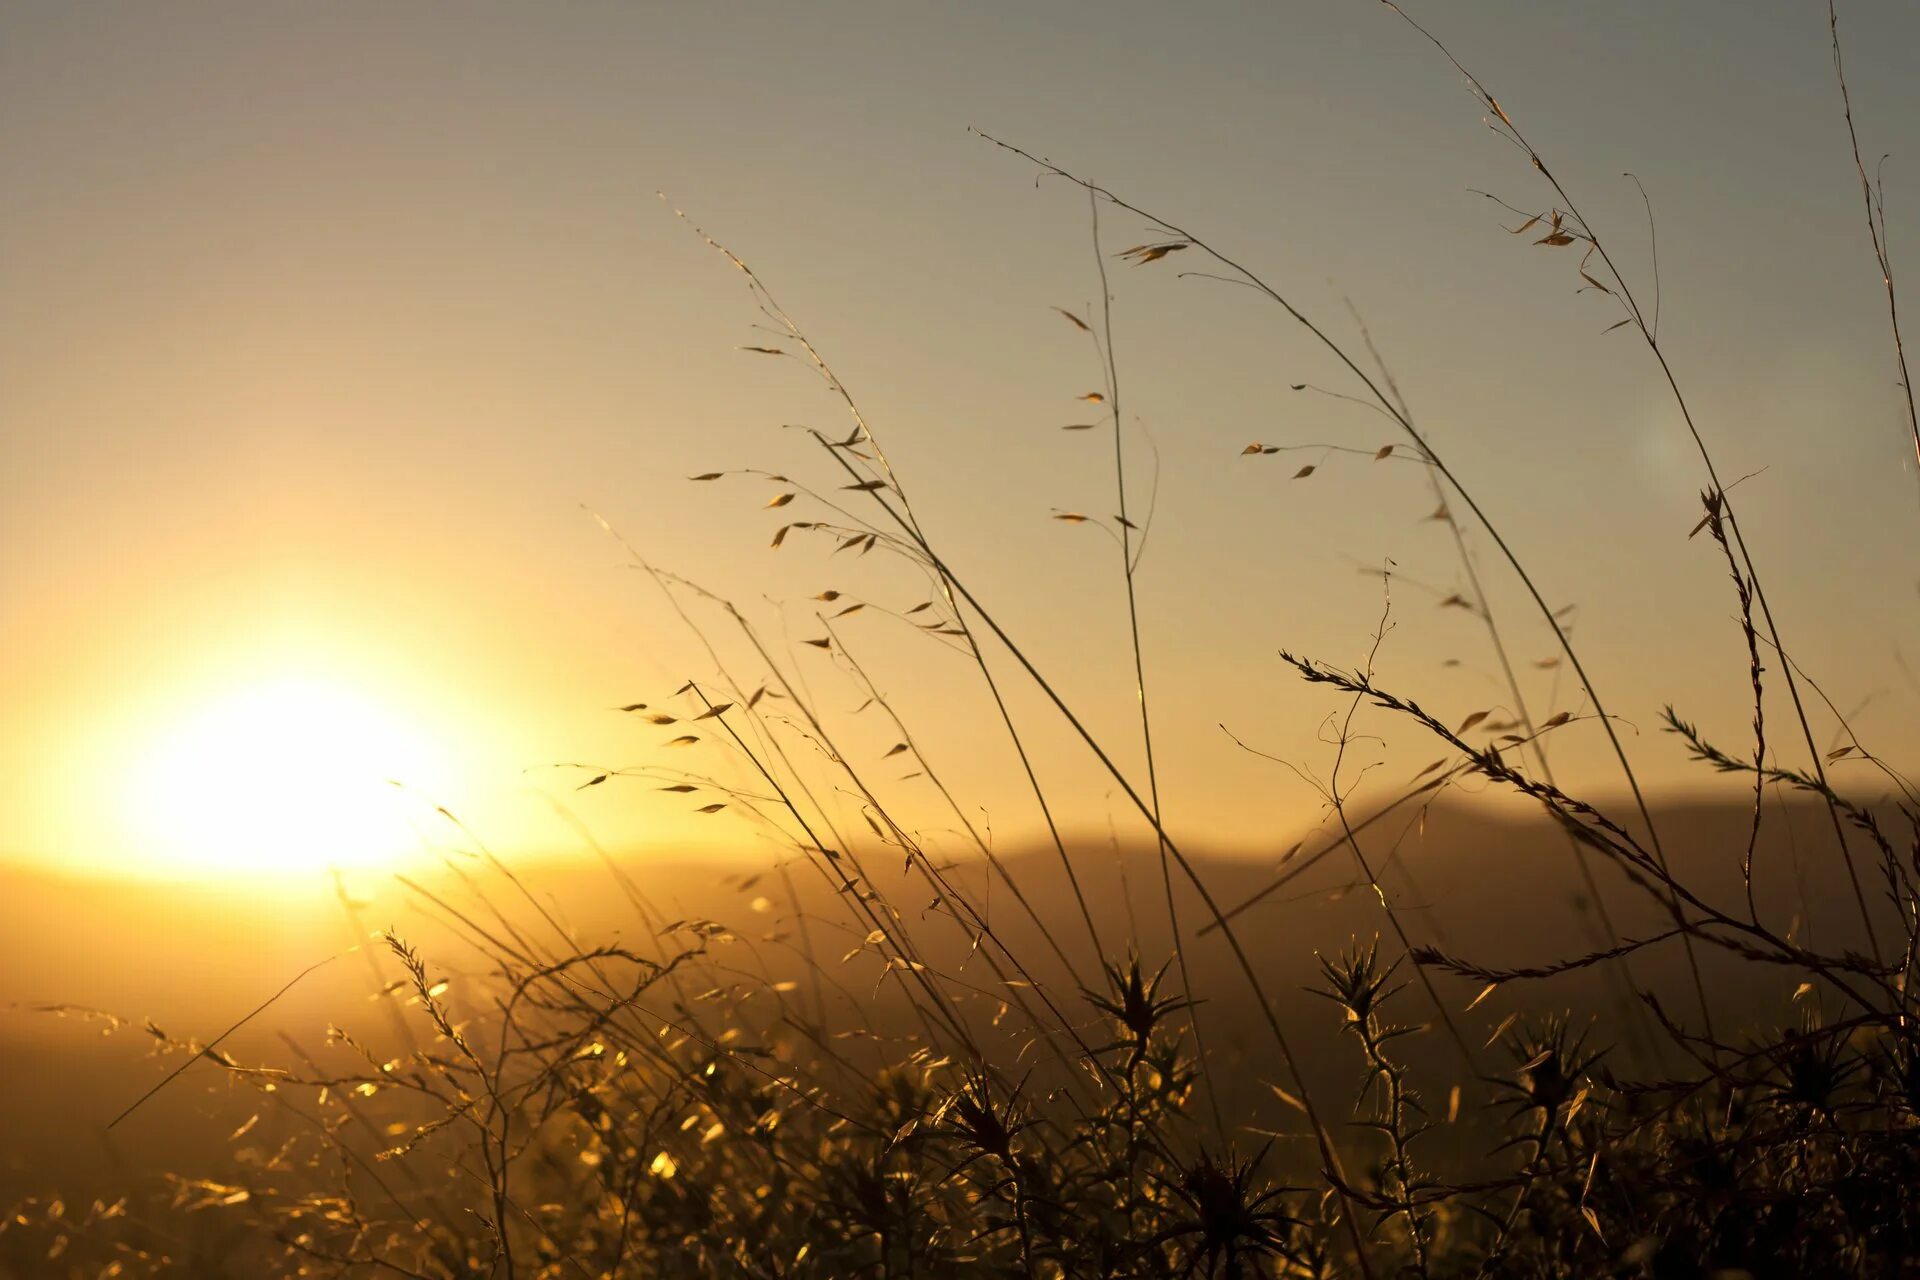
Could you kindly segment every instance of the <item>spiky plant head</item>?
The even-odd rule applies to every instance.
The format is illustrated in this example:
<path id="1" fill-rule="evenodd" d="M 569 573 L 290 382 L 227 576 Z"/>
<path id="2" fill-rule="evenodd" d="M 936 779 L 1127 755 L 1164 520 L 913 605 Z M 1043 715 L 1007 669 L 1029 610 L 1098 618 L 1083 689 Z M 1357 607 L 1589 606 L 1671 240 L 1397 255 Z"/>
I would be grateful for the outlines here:
<path id="1" fill-rule="evenodd" d="M 1129 1048 L 1129 1067 L 1137 1066 L 1147 1057 L 1157 1031 L 1172 1014 L 1193 1006 L 1193 1001 L 1162 993 L 1161 989 L 1172 959 L 1149 975 L 1137 953 L 1130 952 L 1125 962 L 1103 964 L 1108 987 L 1106 994 L 1084 989 L 1083 994 L 1089 1003 L 1113 1020 L 1118 1040 L 1107 1048 Z"/>
<path id="2" fill-rule="evenodd" d="M 1398 960 L 1382 965 L 1378 937 L 1363 946 L 1356 942 L 1338 957 L 1331 959 L 1316 953 L 1324 980 L 1324 986 L 1312 989 L 1314 993 L 1332 1000 L 1346 1010 L 1350 1022 L 1363 1023 L 1376 1014 L 1380 1006 L 1400 989 L 1392 980 L 1400 964 Z"/>

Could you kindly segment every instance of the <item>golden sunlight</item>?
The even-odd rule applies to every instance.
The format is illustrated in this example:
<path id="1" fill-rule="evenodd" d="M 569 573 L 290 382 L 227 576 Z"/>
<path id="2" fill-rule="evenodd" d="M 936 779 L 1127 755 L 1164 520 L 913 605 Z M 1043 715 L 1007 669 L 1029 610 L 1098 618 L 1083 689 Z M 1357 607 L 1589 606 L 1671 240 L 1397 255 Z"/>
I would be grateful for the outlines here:
<path id="1" fill-rule="evenodd" d="M 126 791 L 122 821 L 145 869 L 166 875 L 240 871 L 307 872 L 335 866 L 379 864 L 399 858 L 419 846 L 402 786 L 440 787 L 445 781 L 445 759 L 430 736 L 397 712 L 352 689 L 311 677 L 290 676 L 265 680 L 220 692 L 161 728 L 141 754 Z"/>

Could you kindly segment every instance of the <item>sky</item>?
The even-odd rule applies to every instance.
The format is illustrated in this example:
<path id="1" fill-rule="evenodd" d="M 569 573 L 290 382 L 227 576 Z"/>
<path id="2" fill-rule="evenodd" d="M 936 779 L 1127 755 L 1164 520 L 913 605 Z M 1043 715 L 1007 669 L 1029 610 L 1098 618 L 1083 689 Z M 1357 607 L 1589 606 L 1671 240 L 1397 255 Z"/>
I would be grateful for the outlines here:
<path id="1" fill-rule="evenodd" d="M 612 766 L 678 767 L 745 784 L 751 768 L 712 742 L 671 754 L 663 731 L 613 709 L 716 678 L 712 658 L 592 511 L 649 560 L 741 604 L 866 766 L 939 844 L 959 825 L 901 762 L 844 656 L 858 657 L 968 815 L 1004 846 L 1033 838 L 1040 818 L 976 670 L 878 609 L 837 623 L 844 652 L 810 650 L 825 589 L 904 610 L 925 596 L 913 570 L 797 537 L 776 551 L 769 481 L 687 477 L 751 467 L 830 483 L 793 422 L 843 434 L 847 415 L 799 363 L 739 351 L 768 341 L 740 276 L 671 213 L 676 206 L 752 264 L 854 392 L 936 544 L 1135 779 L 1144 776 L 1118 554 L 1102 529 L 1049 517 L 1114 512 L 1111 435 L 1070 431 L 1102 377 L 1083 336 L 1051 308 L 1084 312 L 1100 292 L 1085 195 L 969 132 L 984 129 L 1098 181 L 1253 267 L 1350 345 L 1361 315 L 1420 422 L 1559 608 L 1646 782 L 1668 792 L 1706 781 L 1656 722 L 1667 700 L 1741 751 L 1751 716 L 1745 651 L 1723 562 L 1694 525 L 1704 474 L 1655 365 L 1614 308 L 1477 189 L 1531 210 L 1550 200 L 1441 55 L 1382 6 L 1354 0 L 1149 4 L 32 4 L 5 2 L 0 23 L 0 857 L 80 870 L 247 869 L 483 839 L 501 849 L 762 848 L 767 829 L 632 778 L 575 790 Z M 1487 3 L 1412 6 L 1539 145 L 1645 298 L 1654 292 L 1642 182 L 1654 211 L 1664 347 L 1738 506 L 1783 639 L 1863 738 L 1897 765 L 1915 750 L 1920 490 L 1818 4 Z M 1379 677 L 1451 720 L 1509 703 L 1478 620 L 1438 604 L 1466 582 L 1421 468 L 1365 456 L 1398 437 L 1377 414 L 1291 385 L 1358 390 L 1284 312 L 1243 290 L 1112 256 L 1156 234 L 1139 216 L 1102 214 L 1135 510 L 1154 513 L 1136 587 L 1167 825 L 1195 842 L 1270 854 L 1321 817 L 1337 702 L 1280 664 L 1281 648 L 1349 665 L 1366 659 L 1395 568 Z M 1895 263 L 1920 218 L 1907 141 L 1920 117 L 1920 9 L 1890 0 L 1841 6 L 1862 150 L 1882 154 Z M 1063 820 L 1076 834 L 1139 836 L 1125 802 L 1002 655 L 991 658 Z M 1536 716 L 1587 709 L 1485 533 L 1466 530 Z M 1385 798 L 1437 752 L 1404 724 L 1372 716 L 1346 770 L 1360 803 Z M 1614 794 L 1621 776 L 1586 718 L 1554 742 L 1562 779 Z M 1248 442 L 1363 449 L 1241 456 Z M 1774 684 L 1768 711 L 1783 752 L 1791 711 Z"/>

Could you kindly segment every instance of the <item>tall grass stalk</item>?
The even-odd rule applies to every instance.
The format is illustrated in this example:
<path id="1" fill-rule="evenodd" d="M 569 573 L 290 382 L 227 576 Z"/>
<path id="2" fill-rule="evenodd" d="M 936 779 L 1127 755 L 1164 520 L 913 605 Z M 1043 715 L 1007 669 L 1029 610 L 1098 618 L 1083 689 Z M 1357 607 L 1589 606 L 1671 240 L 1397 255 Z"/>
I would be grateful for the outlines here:
<path id="1" fill-rule="evenodd" d="M 729 599 L 654 563 L 602 519 L 698 649 L 685 683 L 619 709 L 662 744 L 644 765 L 559 764 L 579 790 L 641 786 L 773 842 L 784 914 L 761 933 L 705 916 L 670 919 L 647 870 L 604 850 L 560 799 L 632 927 L 597 939 L 448 809 L 439 868 L 395 879 L 417 928 L 382 930 L 373 957 L 386 1031 L 330 1026 L 324 1044 L 284 1034 L 270 1062 L 241 1036 L 279 994 L 207 1041 L 66 1004 L 41 1009 L 141 1038 L 158 1079 L 114 1125 L 195 1084 L 219 1083 L 218 1115 L 236 1109 L 230 1157 L 113 1202 L 30 1196 L 0 1218 L 0 1276 L 396 1275 L 423 1280 L 619 1280 L 651 1274 L 790 1280 L 1421 1277 L 1906 1276 L 1920 1252 L 1920 1048 L 1912 999 L 1920 967 L 1920 793 L 1862 740 L 1783 643 L 1725 485 L 1659 337 L 1657 260 L 1650 308 L 1511 116 L 1427 29 L 1384 0 L 1469 80 L 1493 127 L 1547 183 L 1546 244 L 1583 250 L 1581 271 L 1642 337 L 1706 471 L 1701 525 L 1734 587 L 1753 740 L 1734 750 L 1669 706 L 1662 725 L 1700 766 L 1753 785 L 1728 846 L 1670 860 L 1632 761 L 1541 581 L 1414 415 L 1366 327 L 1348 344 L 1225 249 L 1013 144 L 986 140 L 1087 196 L 1101 304 L 1085 314 L 1113 436 L 1116 524 L 1139 748 L 1104 739 L 1021 637 L 1037 624 L 992 602 L 921 521 L 860 402 L 745 260 L 699 233 L 743 278 L 771 342 L 748 352 L 798 361 L 849 417 L 847 436 L 802 428 L 803 475 L 711 471 L 695 482 L 773 486 L 774 544 L 813 538 L 850 566 L 866 557 L 909 569 L 926 598 L 909 604 L 826 590 L 805 608 L 816 634 L 783 647 Z M 1282 650 L 1282 671 L 1333 700 L 1327 838 L 1287 853 L 1264 886 L 1228 897 L 1220 871 L 1170 830 L 1142 625 L 1154 602 L 1137 574 L 1151 518 L 1136 518 L 1103 212 L 1145 217 L 1165 239 L 1117 255 L 1142 268 L 1184 249 L 1276 305 L 1356 381 L 1324 392 L 1386 417 L 1431 485 L 1509 700 L 1511 723 L 1444 717 L 1388 683 L 1377 662 L 1393 620 L 1389 595 L 1366 655 L 1350 669 Z M 1420 937 L 1372 832 L 1469 785 L 1527 803 L 1570 845 L 1595 928 L 1587 950 L 1484 957 L 1502 938 Z M 841 619 L 865 609 L 964 659 L 979 679 L 1051 844 L 1044 866 L 1005 853 L 971 816 L 936 732 L 887 695 L 886 667 Z M 1033 696 L 1151 832 L 1170 931 L 1164 958 L 1147 955 L 1132 919 L 1103 918 L 1062 822 L 1059 785 L 1013 695 Z M 1766 793 L 1827 815 L 1864 944 L 1779 919 L 1756 885 Z M 1350 854 L 1390 933 L 1290 967 L 1255 945 L 1248 914 L 1339 854 Z M 1580 687 L 1576 708 L 1535 716 L 1469 541 L 1484 534 L 1527 594 Z M 1408 728 L 1442 757 L 1362 814 L 1355 794 L 1364 715 Z M 1597 722 L 1629 794 L 1622 815 L 1562 787 L 1546 739 Z M 1880 189 L 1862 162 L 1831 4 L 1835 71 L 1903 379 L 1905 368 Z M 1763 658 L 1776 660 L 1808 758 L 1783 758 L 1767 713 Z M 894 746 L 870 750 L 815 687 L 852 691 L 883 714 Z M 1894 791 L 1877 800 L 1837 786 L 1828 764 L 1871 763 Z M 930 790 L 936 836 L 883 767 L 909 759 Z M 1626 1008 L 1583 1017 L 1562 998 L 1596 975 Z M 1201 938 L 1224 946 L 1227 981 L 1203 989 L 1188 953 Z M 1294 1016 L 1279 997 L 1306 982 L 1332 1005 L 1325 1021 Z M 1818 751 L 1809 707 L 1830 712 L 1844 742 Z M 1219 1043 L 1234 1010 L 1255 1027 L 1257 1047 Z M 1739 892 L 1713 885 L 1711 854 L 1739 867 Z M 1890 908 L 1870 911 L 1857 849 Z M 1617 1034 L 1638 1035 L 1653 1052 L 1617 1054 Z M 1758 991 L 1777 992 L 1776 1014 L 1753 1019 Z M 361 907 L 338 885 L 355 933 Z"/>

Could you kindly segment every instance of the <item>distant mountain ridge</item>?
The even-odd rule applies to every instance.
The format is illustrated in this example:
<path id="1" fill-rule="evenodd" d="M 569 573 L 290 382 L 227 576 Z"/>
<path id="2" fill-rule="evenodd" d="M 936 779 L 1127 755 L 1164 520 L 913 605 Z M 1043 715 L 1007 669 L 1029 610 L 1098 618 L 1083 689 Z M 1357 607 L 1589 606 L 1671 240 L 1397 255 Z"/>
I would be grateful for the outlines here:
<path id="1" fill-rule="evenodd" d="M 10 962 L 0 970 L 0 1132 L 9 1138 L 0 1199 L 67 1165 L 96 1167 L 102 1149 L 73 1143 L 159 1075 L 137 1031 L 100 1039 L 93 1024 L 27 1009 L 36 1004 L 95 1006 L 204 1039 L 314 960 L 337 956 L 232 1042 L 237 1054 L 285 1059 L 289 1045 L 318 1046 L 331 1022 L 376 1035 L 385 1024 L 367 955 L 348 951 L 368 930 L 393 925 L 453 978 L 455 993 L 487 963 L 449 935 L 445 912 L 391 881 L 348 910 L 322 881 L 309 896 L 259 892 L 241 884 L 167 887 L 11 872 L 0 906 Z M 797 984 L 802 1005 L 824 1008 L 834 1024 L 883 1026 L 899 1013 L 876 1001 L 877 957 L 857 955 L 865 932 L 818 871 L 793 861 L 782 875 L 650 858 L 615 858 L 616 873 L 594 860 L 531 862 L 514 868 L 517 885 L 474 861 L 458 867 L 484 889 L 488 907 L 452 872 L 420 880 L 478 926 L 559 940 L 548 916 L 584 947 L 614 941 L 645 948 L 661 922 L 714 920 L 740 938 L 739 971 Z M 1594 950 L 1607 940 L 1564 835 L 1540 815 L 1451 800 L 1365 829 L 1361 842 L 1411 940 L 1493 966 L 1529 966 Z M 1030 847 L 1000 855 L 1052 940 L 980 858 L 948 860 L 942 873 L 980 905 L 991 931 L 1062 1006 L 1082 1010 L 1056 948 L 1089 983 L 1133 941 L 1155 967 L 1171 952 L 1158 853 L 1150 843 L 1073 845 L 1070 857 L 1106 954 L 1097 958 L 1055 850 Z M 1379 901 L 1342 845 L 1308 865 L 1332 834 L 1323 829 L 1286 862 L 1190 853 L 1216 902 L 1229 910 L 1292 874 L 1284 888 L 1234 916 L 1235 933 L 1281 1018 L 1329 1049 L 1306 1068 L 1332 1082 L 1347 1071 L 1330 1006 L 1305 991 L 1318 977 L 1315 957 L 1379 935 L 1388 955 L 1401 950 Z M 1754 858 L 1760 912 L 1776 930 L 1813 925 L 1815 943 L 1829 951 L 1862 946 L 1857 909 L 1824 809 L 1802 800 L 1770 802 Z M 1175 870 L 1176 902 L 1204 1030 L 1219 1061 L 1241 1063 L 1246 1090 L 1279 1079 L 1242 976 L 1196 895 Z M 1742 804 L 1667 803 L 1655 814 L 1672 867 L 1728 911 L 1745 904 L 1739 871 L 1751 814 Z M 957 926 L 895 849 L 855 855 L 931 965 L 983 990 L 1001 990 L 976 947 L 977 929 Z M 1546 983 L 1514 983 L 1460 1016 L 1482 1035 L 1514 1009 L 1559 1008 L 1619 1033 L 1619 989 L 1596 969 Z M 1792 1019 L 1795 981 L 1783 969 L 1777 984 L 1712 952 L 1701 957 L 1723 1036 L 1747 1021 Z M 1665 910 L 1604 865 L 1593 867 L 1615 938 L 1644 938 L 1667 926 Z M 1634 977 L 1685 1017 L 1693 1006 L 1678 944 L 1666 943 L 1634 956 Z M 115 1136 L 119 1159 L 133 1159 L 155 1132 L 172 1148 L 201 1138 L 188 1119 L 153 1116 Z M 1434 984 L 1453 1010 L 1463 1012 L 1482 984 L 1440 974 Z M 1870 899 L 1884 906 L 1863 840 L 1855 856 Z M 1405 1019 L 1431 1021 L 1423 994 L 1402 995 Z M 657 914 L 644 918 L 627 900 L 631 889 Z M 1425 1037 L 1421 1055 L 1440 1054 L 1438 1038 Z M 809 946 L 823 979 L 800 958 Z"/>

